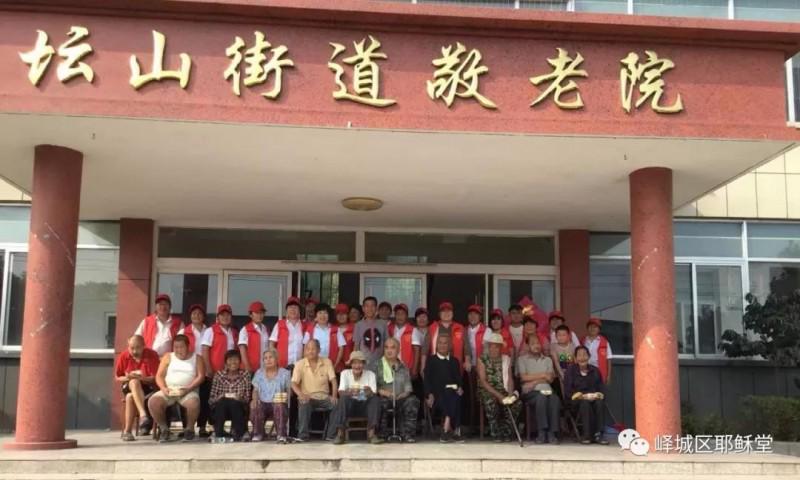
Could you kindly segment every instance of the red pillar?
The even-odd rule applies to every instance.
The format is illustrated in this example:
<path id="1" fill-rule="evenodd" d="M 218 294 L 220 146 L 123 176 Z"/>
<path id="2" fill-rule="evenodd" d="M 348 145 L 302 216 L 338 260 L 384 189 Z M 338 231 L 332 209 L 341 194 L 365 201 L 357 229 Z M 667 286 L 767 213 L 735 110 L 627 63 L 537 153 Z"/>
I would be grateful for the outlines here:
<path id="1" fill-rule="evenodd" d="M 154 220 L 142 219 L 122 218 L 120 222 L 120 248 L 117 301 L 117 319 L 115 337 L 115 351 L 117 355 L 127 349 L 127 340 L 134 332 L 140 322 L 148 313 L 154 251 Z M 122 425 L 122 403 L 118 384 L 110 375 L 111 389 L 111 429 L 119 429 Z"/>
<path id="2" fill-rule="evenodd" d="M 38 450 L 72 448 L 77 446 L 77 441 L 65 439 L 65 423 L 70 355 L 70 340 L 83 153 L 66 148 L 49 145 L 37 145 L 35 150 L 27 275 L 26 282 L 15 440 L 5 444 L 5 448 Z"/>
<path id="3" fill-rule="evenodd" d="M 676 435 L 680 433 L 680 402 L 677 342 L 675 336 L 673 227 L 672 218 L 672 172 L 669 168 L 653 168 L 639 169 L 630 175 L 631 249 L 634 355 L 634 373 L 636 430 L 653 445 L 656 435 Z"/>
<path id="4" fill-rule="evenodd" d="M 561 310 L 564 315 L 569 327 L 580 335 L 585 331 L 585 325 L 590 315 L 590 286 L 589 263 L 589 230 L 562 230 L 558 233 L 560 293 L 560 300 Z"/>

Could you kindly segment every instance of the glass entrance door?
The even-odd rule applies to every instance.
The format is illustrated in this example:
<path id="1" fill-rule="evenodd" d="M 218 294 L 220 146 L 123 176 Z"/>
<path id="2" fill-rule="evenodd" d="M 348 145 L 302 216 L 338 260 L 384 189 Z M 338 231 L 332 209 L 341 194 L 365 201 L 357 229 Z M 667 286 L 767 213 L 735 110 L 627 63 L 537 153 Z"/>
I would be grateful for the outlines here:
<path id="1" fill-rule="evenodd" d="M 378 302 L 386 301 L 392 304 L 404 303 L 408 306 L 411 316 L 418 307 L 426 305 L 425 291 L 426 287 L 425 275 L 379 274 L 361 274 L 361 298 L 372 296 L 377 298 Z"/>
<path id="2" fill-rule="evenodd" d="M 225 271 L 225 278 L 223 296 L 224 302 L 232 305 L 234 324 L 239 329 L 249 321 L 249 315 L 248 308 L 251 302 L 256 301 L 263 302 L 267 310 L 265 322 L 271 329 L 283 313 L 285 303 L 291 291 L 291 272 L 239 272 Z"/>
<path id="3" fill-rule="evenodd" d="M 530 297 L 543 311 L 549 312 L 555 309 L 556 302 L 555 289 L 555 280 L 551 277 L 518 276 L 508 275 L 496 275 L 494 278 L 495 286 L 494 290 L 495 294 L 494 303 L 495 307 L 507 311 L 510 305 L 516 303 L 526 296 Z"/>

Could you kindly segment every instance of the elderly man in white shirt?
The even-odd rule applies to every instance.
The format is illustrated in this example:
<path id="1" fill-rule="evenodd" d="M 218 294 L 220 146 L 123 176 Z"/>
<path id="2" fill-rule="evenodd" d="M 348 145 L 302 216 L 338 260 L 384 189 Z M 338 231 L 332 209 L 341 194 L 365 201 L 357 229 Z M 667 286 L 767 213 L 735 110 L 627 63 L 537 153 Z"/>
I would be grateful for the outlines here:
<path id="1" fill-rule="evenodd" d="M 367 441 L 372 444 L 379 444 L 384 442 L 376 433 L 379 427 L 381 411 L 381 404 L 377 393 L 376 377 L 373 371 L 365 369 L 367 359 L 365 354 L 359 350 L 351 353 L 349 362 L 351 369 L 342 371 L 339 386 L 340 399 L 337 403 L 330 417 L 329 436 L 336 433 L 333 444 L 342 444 L 346 441 L 344 431 L 348 418 L 367 416 Z"/>

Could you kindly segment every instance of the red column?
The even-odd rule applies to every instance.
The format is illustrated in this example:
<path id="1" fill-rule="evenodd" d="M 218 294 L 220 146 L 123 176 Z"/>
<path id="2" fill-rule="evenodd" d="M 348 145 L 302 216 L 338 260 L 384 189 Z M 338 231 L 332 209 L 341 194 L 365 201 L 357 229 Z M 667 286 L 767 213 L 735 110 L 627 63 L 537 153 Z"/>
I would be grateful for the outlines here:
<path id="1" fill-rule="evenodd" d="M 120 248 L 117 301 L 117 317 L 115 337 L 115 353 L 118 354 L 127 349 L 127 340 L 134 332 L 140 322 L 148 313 L 154 251 L 154 220 L 142 219 L 122 218 L 120 222 Z M 123 411 L 119 385 L 110 374 L 111 390 L 111 429 L 121 428 Z"/>
<path id="2" fill-rule="evenodd" d="M 632 301 L 633 306 L 634 373 L 636 430 L 653 445 L 655 437 L 661 435 L 675 435 L 680 433 L 680 402 L 677 342 L 675 335 L 673 226 L 672 219 L 672 170 L 665 168 L 646 168 L 633 172 L 630 177 Z"/>
<path id="3" fill-rule="evenodd" d="M 585 330 L 585 326 L 590 314 L 590 295 L 589 256 L 589 232 L 585 230 L 562 230 L 558 233 L 560 293 L 560 300 L 561 310 L 570 328 L 580 335 Z"/>
<path id="4" fill-rule="evenodd" d="M 5 444 L 5 448 L 38 450 L 72 448 L 77 446 L 77 441 L 65 439 L 65 422 L 70 354 L 70 342 L 83 153 L 66 148 L 49 145 L 37 145 L 35 149 L 31 214 L 20 371 L 15 440 Z"/>

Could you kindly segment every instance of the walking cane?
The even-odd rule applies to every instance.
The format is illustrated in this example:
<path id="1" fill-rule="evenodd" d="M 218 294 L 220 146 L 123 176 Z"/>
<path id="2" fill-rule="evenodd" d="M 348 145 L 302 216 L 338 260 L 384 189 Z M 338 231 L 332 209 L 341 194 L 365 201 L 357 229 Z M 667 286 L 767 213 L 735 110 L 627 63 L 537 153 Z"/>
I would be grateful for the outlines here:
<path id="1" fill-rule="evenodd" d="M 524 447 L 524 443 L 517 424 L 517 421 L 512 412 L 510 406 L 518 400 L 516 393 L 511 396 L 505 398 L 502 402 L 505 407 L 513 429 L 515 433 L 519 443 L 520 447 Z M 512 398 L 515 400 L 511 402 L 506 404 L 506 400 Z"/>
<path id="2" fill-rule="evenodd" d="M 394 375 L 392 383 L 392 388 L 393 418 L 393 433 L 386 439 L 390 442 L 397 442 L 402 443 L 402 438 L 397 434 L 396 425 L 397 415 L 398 415 L 396 403 L 396 365 L 391 367 Z"/>

